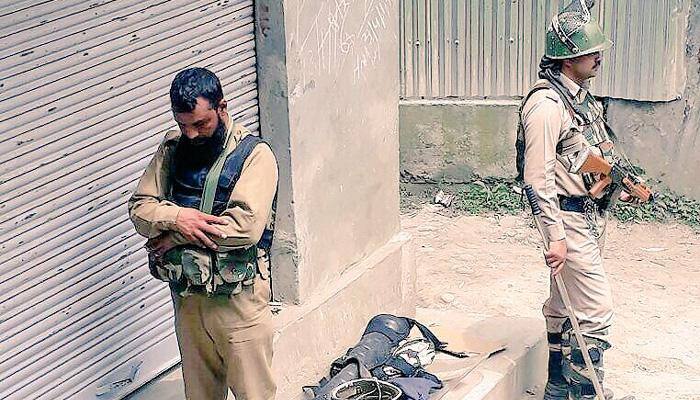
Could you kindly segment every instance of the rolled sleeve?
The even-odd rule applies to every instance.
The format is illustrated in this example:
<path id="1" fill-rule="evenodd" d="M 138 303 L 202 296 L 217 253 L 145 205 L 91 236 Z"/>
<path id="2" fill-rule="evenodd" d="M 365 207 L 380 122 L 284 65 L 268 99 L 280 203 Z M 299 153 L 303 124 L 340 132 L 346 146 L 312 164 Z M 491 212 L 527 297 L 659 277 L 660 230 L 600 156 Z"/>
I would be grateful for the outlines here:
<path id="1" fill-rule="evenodd" d="M 165 232 L 173 230 L 176 222 L 180 207 L 166 199 L 166 192 L 169 185 L 169 170 L 163 167 L 169 164 L 168 159 L 170 152 L 166 136 L 166 141 L 160 145 L 146 169 L 128 203 L 129 215 L 137 233 L 147 238 L 153 238 L 159 236 Z"/>

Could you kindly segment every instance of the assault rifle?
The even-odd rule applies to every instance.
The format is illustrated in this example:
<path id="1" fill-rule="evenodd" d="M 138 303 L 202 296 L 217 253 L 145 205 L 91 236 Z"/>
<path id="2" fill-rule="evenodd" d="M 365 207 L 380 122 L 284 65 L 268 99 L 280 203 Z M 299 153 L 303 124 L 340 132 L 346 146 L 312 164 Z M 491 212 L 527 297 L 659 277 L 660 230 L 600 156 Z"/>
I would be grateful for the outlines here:
<path id="1" fill-rule="evenodd" d="M 600 179 L 589 189 L 589 195 L 593 198 L 597 199 L 608 188 L 607 194 L 602 197 L 598 202 L 601 208 L 606 209 L 613 205 L 620 195 L 623 190 L 625 191 L 639 202 L 648 202 L 654 200 L 654 195 L 651 190 L 647 187 L 642 179 L 635 174 L 631 165 L 626 165 L 620 160 L 611 164 L 602 157 L 595 154 L 588 150 L 584 150 L 577 158 L 579 166 L 574 167 L 578 172 L 600 174 Z"/>

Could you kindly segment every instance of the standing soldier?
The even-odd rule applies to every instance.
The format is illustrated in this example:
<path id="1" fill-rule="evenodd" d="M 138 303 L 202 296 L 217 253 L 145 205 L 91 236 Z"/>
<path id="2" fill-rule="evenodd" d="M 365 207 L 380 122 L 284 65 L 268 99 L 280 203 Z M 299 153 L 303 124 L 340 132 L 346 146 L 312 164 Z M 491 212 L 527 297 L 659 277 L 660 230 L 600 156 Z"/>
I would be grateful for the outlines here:
<path id="1" fill-rule="evenodd" d="M 191 68 L 176 74 L 170 89 L 171 107 L 179 129 L 168 132 L 140 180 L 129 202 L 130 217 L 138 233 L 148 238 L 149 266 L 154 277 L 169 282 L 175 310 L 175 328 L 181 355 L 186 397 L 192 400 L 225 400 L 230 387 L 237 400 L 273 400 L 276 389 L 271 372 L 272 342 L 268 254 L 272 233 L 272 209 L 276 191 L 278 174 L 276 160 L 269 146 L 233 120 L 228 113 L 219 79 L 210 71 L 203 68 Z"/>
<path id="2" fill-rule="evenodd" d="M 612 45 L 590 13 L 593 1 L 577 0 L 554 17 L 546 35 L 546 50 L 540 64 L 539 79 L 524 99 L 521 107 L 518 140 L 518 171 L 521 179 L 534 188 L 540 208 L 545 240 L 549 240 L 549 249 L 545 257 L 553 275 L 561 274 L 567 288 L 597 374 L 602 382 L 603 374 L 603 352 L 610 347 L 607 334 L 613 317 L 611 291 L 602 263 L 602 251 L 609 203 L 588 195 L 589 191 L 598 178 L 595 174 L 574 173 L 577 156 L 586 148 L 612 163 L 617 157 L 611 140 L 612 134 L 606 127 L 602 105 L 588 92 L 589 80 L 597 75 L 602 61 L 602 51 L 609 49 Z M 549 297 L 543 307 L 548 335 L 549 351 L 548 379 L 543 399 L 595 399 L 595 390 L 582 356 L 580 344 L 576 342 L 564 304 L 552 276 Z M 619 200 L 631 201 L 631 197 L 623 191 Z M 606 391 L 606 398 L 612 398 L 611 391 Z"/>

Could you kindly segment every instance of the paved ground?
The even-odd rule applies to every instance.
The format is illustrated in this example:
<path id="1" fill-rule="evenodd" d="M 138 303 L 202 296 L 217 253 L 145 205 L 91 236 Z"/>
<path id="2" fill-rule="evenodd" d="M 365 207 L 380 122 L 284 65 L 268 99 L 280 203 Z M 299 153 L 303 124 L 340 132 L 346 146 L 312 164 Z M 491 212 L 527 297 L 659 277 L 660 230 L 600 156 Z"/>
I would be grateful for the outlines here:
<path id="1" fill-rule="evenodd" d="M 700 400 L 700 241 L 700 234 L 682 225 L 619 225 L 613 222 L 609 230 L 605 256 L 605 265 L 612 284 L 616 303 L 616 320 L 611 336 L 614 347 L 605 355 L 610 386 L 618 393 L 634 394 L 641 400 L 671 399 L 678 400 Z M 492 217 L 460 216 L 436 206 L 426 206 L 420 210 L 404 214 L 402 218 L 404 229 L 413 235 L 419 282 L 419 307 L 461 311 L 476 319 L 489 316 L 513 316 L 541 318 L 540 308 L 548 292 L 548 276 L 542 260 L 538 236 L 525 217 Z"/>

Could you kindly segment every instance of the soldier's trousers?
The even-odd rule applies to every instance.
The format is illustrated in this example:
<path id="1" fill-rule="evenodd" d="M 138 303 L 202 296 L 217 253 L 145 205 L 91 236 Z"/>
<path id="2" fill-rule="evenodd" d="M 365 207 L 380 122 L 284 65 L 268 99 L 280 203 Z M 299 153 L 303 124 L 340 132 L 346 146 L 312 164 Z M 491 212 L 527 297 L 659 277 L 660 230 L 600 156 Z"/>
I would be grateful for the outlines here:
<path id="1" fill-rule="evenodd" d="M 274 400 L 276 389 L 271 370 L 273 334 L 271 320 L 271 312 L 268 304 L 270 297 L 269 281 L 263 280 L 258 276 L 254 285 L 244 287 L 242 292 L 230 298 L 223 296 L 209 298 L 199 294 L 183 297 L 173 295 L 175 314 L 175 327 L 181 355 L 186 398 L 190 400 L 226 400 L 227 390 L 229 387 L 237 400 Z"/>
<path id="2" fill-rule="evenodd" d="M 593 359 L 598 374 L 602 380 L 602 351 L 610 347 L 607 338 L 613 315 L 611 289 L 603 267 L 602 258 L 606 220 L 599 215 L 594 221 L 587 221 L 586 215 L 582 213 L 562 211 L 568 251 L 566 266 L 560 273 L 567 288 L 572 305 L 586 341 L 585 347 L 576 342 L 561 296 L 553 278 L 550 283 L 550 296 L 543 306 L 543 311 L 550 336 L 564 336 L 560 345 L 550 343 L 550 351 L 562 350 L 564 376 L 569 383 L 570 398 L 589 398 L 592 385 L 581 354 L 581 347 L 587 348 Z"/>

